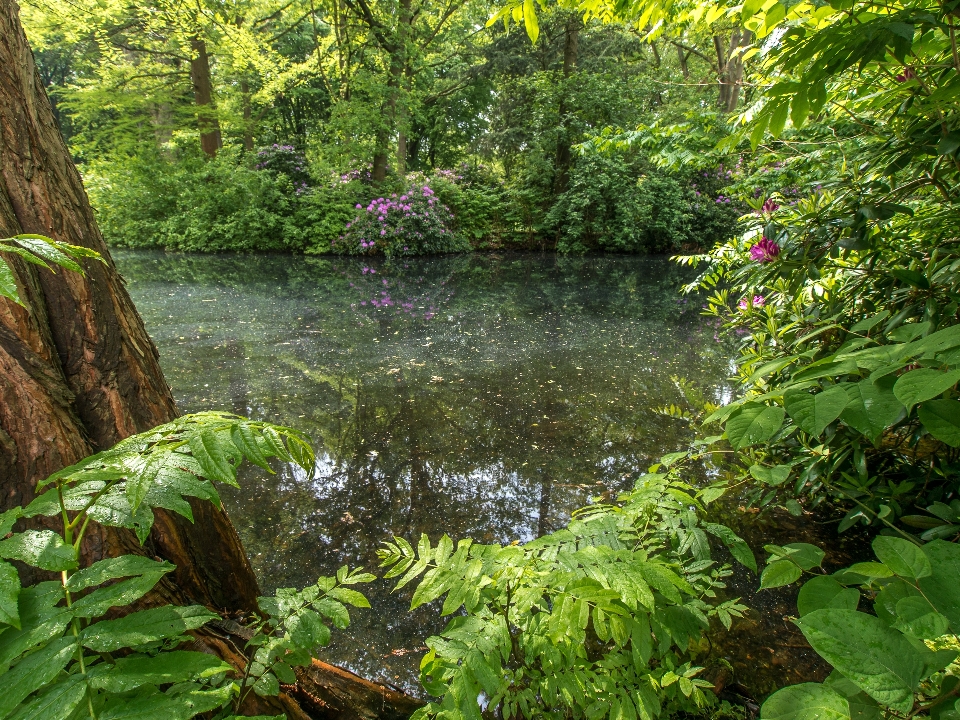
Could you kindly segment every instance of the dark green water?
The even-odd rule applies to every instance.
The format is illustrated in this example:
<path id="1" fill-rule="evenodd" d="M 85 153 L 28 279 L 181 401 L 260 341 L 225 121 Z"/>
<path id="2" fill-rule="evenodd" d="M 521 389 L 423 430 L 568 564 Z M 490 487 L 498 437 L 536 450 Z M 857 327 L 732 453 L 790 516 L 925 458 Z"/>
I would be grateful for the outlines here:
<path id="1" fill-rule="evenodd" d="M 182 411 L 222 409 L 299 428 L 312 436 L 320 464 L 312 479 L 280 466 L 273 477 L 255 467 L 241 476 L 242 492 L 223 491 L 224 500 L 266 591 L 311 583 L 344 564 L 376 567 L 376 548 L 392 535 L 469 536 L 484 542 L 526 541 L 564 525 L 571 511 L 598 496 L 613 497 L 662 454 L 682 448 L 693 436 L 687 422 L 660 411 L 666 406 L 691 407 L 680 386 L 686 382 L 714 403 L 725 395 L 731 352 L 699 314 L 699 304 L 680 297 L 681 269 L 662 257 L 463 256 L 388 262 L 275 256 L 183 256 L 123 250 L 114 256 L 161 355 L 161 363 Z M 414 688 L 424 638 L 442 627 L 434 607 L 408 614 L 409 593 L 391 594 L 388 582 L 365 587 L 374 608 L 352 612 L 353 624 L 325 652 L 324 659 L 407 689 Z M 774 607 L 776 625 L 789 607 Z M 769 632 L 760 618 L 756 636 Z"/>

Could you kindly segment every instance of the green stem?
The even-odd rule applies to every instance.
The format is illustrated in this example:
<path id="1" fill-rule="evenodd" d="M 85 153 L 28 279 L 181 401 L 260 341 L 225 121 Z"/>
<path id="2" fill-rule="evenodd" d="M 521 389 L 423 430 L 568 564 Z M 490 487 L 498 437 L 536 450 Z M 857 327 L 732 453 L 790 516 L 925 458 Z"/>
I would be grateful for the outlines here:
<path id="1" fill-rule="evenodd" d="M 906 533 L 888 521 L 856 498 L 851 495 L 841 488 L 833 485 L 825 480 L 821 480 L 824 486 L 830 489 L 840 493 L 858 505 L 863 510 L 879 520 L 900 535 L 914 544 L 918 546 L 922 547 L 922 543 L 910 534 Z"/>

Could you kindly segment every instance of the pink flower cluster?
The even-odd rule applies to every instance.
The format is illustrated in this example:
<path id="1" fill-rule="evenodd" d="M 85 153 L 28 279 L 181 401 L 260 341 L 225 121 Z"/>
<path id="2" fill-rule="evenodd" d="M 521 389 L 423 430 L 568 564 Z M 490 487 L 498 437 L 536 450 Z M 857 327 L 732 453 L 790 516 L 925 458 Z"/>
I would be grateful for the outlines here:
<path id="1" fill-rule="evenodd" d="M 750 255 L 752 260 L 759 263 L 764 263 L 771 262 L 777 259 L 781 251 L 780 246 L 775 242 L 763 236 L 761 240 L 750 248 Z"/>
<path id="2" fill-rule="evenodd" d="M 738 306 L 740 309 L 745 310 L 752 306 L 753 307 L 762 307 L 765 303 L 765 297 L 760 295 L 754 295 L 751 302 L 749 298 L 744 298 L 739 301 Z"/>

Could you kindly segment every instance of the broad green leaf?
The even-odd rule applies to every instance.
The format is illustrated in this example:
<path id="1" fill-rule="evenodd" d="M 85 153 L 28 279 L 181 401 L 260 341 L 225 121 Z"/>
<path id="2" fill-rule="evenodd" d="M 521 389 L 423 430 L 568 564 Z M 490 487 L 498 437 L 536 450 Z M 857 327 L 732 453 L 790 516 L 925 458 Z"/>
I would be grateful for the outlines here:
<path id="1" fill-rule="evenodd" d="M 111 652 L 126 647 L 132 648 L 168 638 L 176 637 L 189 630 L 195 629 L 219 616 L 200 606 L 177 607 L 173 606 L 164 606 L 136 612 L 118 619 L 98 622 L 86 628 L 81 637 L 83 645 L 97 652 Z"/>
<path id="2" fill-rule="evenodd" d="M 943 615 L 937 612 L 925 598 L 913 596 L 900 599 L 897 603 L 895 612 L 896 616 L 895 627 L 911 637 L 923 640 L 931 640 L 941 637 L 946 633 L 949 623 L 948 619 Z"/>
<path id="3" fill-rule="evenodd" d="M 930 561 L 919 546 L 905 539 L 889 536 L 877 536 L 871 545 L 879 560 L 894 573 L 904 578 L 917 579 L 929 576 L 932 572 Z"/>
<path id="4" fill-rule="evenodd" d="M 71 717 L 72 712 L 86 696 L 86 687 L 83 676 L 79 674 L 74 674 L 46 688 L 32 700 L 22 706 L 8 720 L 50 720 Z"/>
<path id="5" fill-rule="evenodd" d="M 253 688 L 256 694 L 262 697 L 267 696 L 275 696 L 279 694 L 280 690 L 278 679 L 272 674 L 268 672 L 261 676 L 254 684 Z"/>
<path id="6" fill-rule="evenodd" d="M 755 464 L 749 467 L 749 472 L 754 478 L 766 485 L 774 486 L 778 486 L 784 483 L 789 477 L 792 468 L 787 465 L 782 465 L 770 467 Z"/>
<path id="7" fill-rule="evenodd" d="M 737 535 L 729 528 L 723 525 L 711 523 L 703 523 L 703 529 L 707 532 L 721 539 L 727 547 L 736 560 L 756 573 L 758 569 L 755 556 L 745 541 Z"/>
<path id="8" fill-rule="evenodd" d="M 5 717 L 21 702 L 29 695 L 53 680 L 74 656 L 76 649 L 76 638 L 65 637 L 54 640 L 42 648 L 28 655 L 2 675 L 2 692 L 0 692 L 0 717 Z"/>
<path id="9" fill-rule="evenodd" d="M 849 426 L 868 437 L 872 442 L 876 442 L 885 429 L 899 421 L 906 411 L 903 405 L 892 392 L 892 382 L 883 379 L 875 383 L 868 378 L 857 383 L 845 385 L 849 401 L 839 418 Z"/>
<path id="10" fill-rule="evenodd" d="M 817 610 L 831 608 L 851 610 L 856 610 L 860 599 L 860 594 L 858 590 L 851 588 L 846 588 L 830 576 L 817 576 L 808 581 L 801 587 L 797 601 L 798 611 L 801 617 Z"/>
<path id="11" fill-rule="evenodd" d="M 523 20 L 526 31 L 532 43 L 536 43 L 539 36 L 539 25 L 535 7 L 534 0 L 523 0 Z"/>
<path id="12" fill-rule="evenodd" d="M 166 562 L 160 562 L 138 555 L 122 555 L 122 556 L 101 560 L 88 567 L 78 571 L 70 576 L 67 583 L 67 588 L 72 592 L 77 592 L 101 584 L 110 580 L 145 574 L 164 574 L 174 570 L 175 566 Z"/>
<path id="13" fill-rule="evenodd" d="M 786 687 L 774 693 L 763 704 L 760 710 L 760 720 L 847 720 L 851 718 L 848 700 L 834 690 L 819 683 L 805 683 Z"/>
<path id="14" fill-rule="evenodd" d="M 220 434 L 210 429 L 204 428 L 190 436 L 189 445 L 192 454 L 199 464 L 207 478 L 238 487 L 235 477 L 235 470 L 225 451 Z"/>
<path id="15" fill-rule="evenodd" d="M 273 472 L 260 448 L 255 432 L 248 423 L 242 423 L 234 426 L 231 430 L 231 436 L 234 443 L 248 459 L 273 474 Z"/>
<path id="16" fill-rule="evenodd" d="M 5 562 L 0 561 L 0 624 L 11 625 L 20 630 L 19 604 L 18 603 L 21 587 L 18 573 L 15 567 Z"/>
<path id="17" fill-rule="evenodd" d="M 828 425 L 840 417 L 848 403 L 848 398 L 847 394 L 842 386 L 835 385 L 830 388 L 814 395 L 804 390 L 797 392 L 786 392 L 784 396 L 784 403 L 787 413 L 792 417 L 799 427 L 809 434 L 818 437 Z"/>
<path id="18" fill-rule="evenodd" d="M 788 560 L 776 560 L 765 567 L 761 576 L 761 582 L 760 589 L 767 589 L 779 587 L 793 583 L 800 578 L 802 572 L 799 566 Z"/>
<path id="19" fill-rule="evenodd" d="M 893 390 L 894 394 L 909 410 L 914 405 L 936 397 L 955 386 L 960 377 L 960 369 L 945 372 L 924 368 L 907 372 L 896 381 Z"/>
<path id="20" fill-rule="evenodd" d="M 886 565 L 876 562 L 868 561 L 866 562 L 856 563 L 847 568 L 846 572 L 862 576 L 868 578 L 887 578 L 892 577 L 894 573 Z"/>
<path id="21" fill-rule="evenodd" d="M 876 617 L 852 610 L 825 609 L 812 612 L 796 621 L 804 635 L 817 653 L 874 699 L 904 714 L 913 707 L 913 697 L 924 671 L 924 664 L 920 653 L 898 632 L 886 626 Z"/>
<path id="22" fill-rule="evenodd" d="M 320 616 L 312 610 L 306 609 L 295 615 L 286 622 L 286 627 L 290 634 L 290 639 L 299 647 L 311 650 L 317 646 L 325 645 L 329 642 L 331 634 L 330 630 L 321 620 Z"/>
<path id="23" fill-rule="evenodd" d="M 369 608 L 370 604 L 364 595 L 356 591 L 341 587 L 336 587 L 327 592 L 328 597 L 338 600 L 346 604 L 361 608 Z"/>
<path id="24" fill-rule="evenodd" d="M 9 534 L 17 520 L 23 515 L 23 511 L 21 507 L 17 506 L 0 514 L 0 538 L 2 538 Z"/>
<path id="25" fill-rule="evenodd" d="M 147 573 L 99 588 L 75 601 L 70 610 L 76 617 L 91 618 L 103 616 L 110 608 L 129 605 L 147 594 L 159 581 L 168 569 L 160 572 Z"/>
<path id="26" fill-rule="evenodd" d="M 232 692 L 230 686 L 209 690 L 202 690 L 199 685 L 190 683 L 182 685 L 176 685 L 164 694 L 157 693 L 135 697 L 123 702 L 113 704 L 99 715 L 100 720 L 187 720 L 197 715 L 220 707 L 230 700 Z"/>
<path id="27" fill-rule="evenodd" d="M 161 685 L 209 677 L 219 673 L 232 671 L 233 667 L 214 656 L 205 653 L 186 651 L 163 652 L 153 657 L 136 655 L 118 659 L 113 663 L 101 663 L 91 668 L 89 675 L 91 687 L 104 690 L 111 693 L 122 693 L 148 684 Z"/>
<path id="28" fill-rule="evenodd" d="M 960 545 L 940 540 L 935 540 L 923 546 L 923 551 L 930 561 L 932 570 L 930 575 L 919 580 L 920 589 L 937 610 L 949 619 L 954 633 L 960 634 L 960 579 Z"/>
<path id="29" fill-rule="evenodd" d="M 809 570 L 820 566 L 825 556 L 825 552 L 815 545 L 807 543 L 791 543 L 783 546 L 769 545 L 764 547 L 770 552 L 777 557 L 789 558 L 804 570 Z"/>
<path id="30" fill-rule="evenodd" d="M 65 544 L 61 536 L 49 530 L 28 530 L 22 533 L 15 534 L 6 540 L 0 541 L 0 557 L 21 561 L 28 565 L 45 570 L 56 571 L 70 570 L 77 567 L 76 554 L 72 546 Z"/>
<path id="31" fill-rule="evenodd" d="M 12 271 L 9 265 L 4 259 L 0 258 L 0 297 L 5 297 L 14 302 L 22 305 L 19 296 L 16 281 Z"/>
<path id="32" fill-rule="evenodd" d="M 785 415 L 783 408 L 756 404 L 746 404 L 730 415 L 725 426 L 726 434 L 731 444 L 735 449 L 739 449 L 768 440 L 775 435 L 782 425 Z"/>
<path id="33" fill-rule="evenodd" d="M 920 420 L 932 436 L 952 447 L 960 447 L 960 402 L 950 399 L 938 399 L 925 402 L 918 408 L 918 416 Z"/>

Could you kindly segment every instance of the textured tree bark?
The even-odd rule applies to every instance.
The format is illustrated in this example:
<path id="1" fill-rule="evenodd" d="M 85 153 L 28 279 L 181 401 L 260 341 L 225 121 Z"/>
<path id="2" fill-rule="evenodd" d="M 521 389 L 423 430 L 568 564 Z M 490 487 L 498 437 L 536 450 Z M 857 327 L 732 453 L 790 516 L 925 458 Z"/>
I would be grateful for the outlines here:
<path id="1" fill-rule="evenodd" d="M 211 157 L 215 157 L 222 146 L 222 141 L 219 121 L 216 116 L 210 67 L 205 41 L 195 37 L 191 42 L 191 47 L 194 55 L 191 59 L 191 78 L 193 83 L 195 103 L 197 107 L 201 146 L 204 153 Z"/>
<path id="2" fill-rule="evenodd" d="M 160 369 L 157 352 L 134 307 L 99 232 L 82 183 L 56 123 L 18 17 L 18 9 L 13 0 L 0 0 L 0 237 L 34 232 L 98 251 L 107 262 L 85 261 L 86 276 L 64 271 L 55 273 L 13 261 L 24 308 L 0 299 L 0 509 L 27 503 L 33 498 L 36 481 L 130 435 L 171 420 L 178 414 L 169 388 Z M 195 524 L 160 511 L 146 550 L 175 562 L 179 569 L 163 593 L 229 610 L 254 610 L 258 583 L 227 515 L 207 503 L 195 503 Z M 144 552 L 130 532 L 101 527 L 87 535 L 85 562 L 124 552 Z"/>

